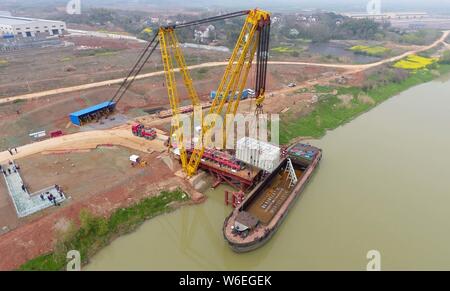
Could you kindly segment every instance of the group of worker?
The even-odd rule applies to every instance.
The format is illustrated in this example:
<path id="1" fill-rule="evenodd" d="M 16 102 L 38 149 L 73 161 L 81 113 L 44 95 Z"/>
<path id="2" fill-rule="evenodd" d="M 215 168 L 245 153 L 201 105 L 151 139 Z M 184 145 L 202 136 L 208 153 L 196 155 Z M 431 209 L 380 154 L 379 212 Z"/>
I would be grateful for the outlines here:
<path id="1" fill-rule="evenodd" d="M 8 148 L 8 152 L 9 152 L 12 157 L 13 155 L 18 153 L 18 151 L 16 147 L 14 148 Z"/>
<path id="2" fill-rule="evenodd" d="M 11 161 L 9 161 L 9 166 L 5 168 L 3 168 L 0 164 L 0 174 L 2 171 L 4 175 L 7 176 L 12 174 L 13 173 L 17 173 L 20 169 L 19 165 L 15 164 Z"/>
<path id="3" fill-rule="evenodd" d="M 60 206 L 61 204 L 56 201 L 56 196 L 53 196 L 53 194 L 47 191 L 46 193 L 45 191 L 45 197 L 43 192 L 40 196 L 42 201 L 46 201 L 44 200 L 46 199 L 52 203 L 56 206 Z M 58 192 L 60 198 L 63 199 L 64 197 L 63 193 L 57 184 L 55 187 Z"/>
<path id="4" fill-rule="evenodd" d="M 57 202 L 57 197 L 55 196 L 51 193 L 47 191 L 48 192 L 43 193 L 40 194 L 40 197 L 42 201 L 48 200 L 56 206 L 60 206 L 60 203 Z M 54 186 L 58 193 L 60 198 L 63 199 L 64 197 L 62 189 L 57 185 Z"/>

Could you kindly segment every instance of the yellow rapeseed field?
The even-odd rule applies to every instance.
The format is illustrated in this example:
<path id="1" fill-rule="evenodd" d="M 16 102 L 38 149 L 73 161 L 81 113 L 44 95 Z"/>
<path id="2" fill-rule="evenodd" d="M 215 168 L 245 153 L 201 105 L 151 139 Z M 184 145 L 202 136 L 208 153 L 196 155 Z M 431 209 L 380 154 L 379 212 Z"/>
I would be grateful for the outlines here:
<path id="1" fill-rule="evenodd" d="M 423 57 L 416 55 L 411 55 L 406 58 L 401 60 L 394 64 L 394 67 L 404 69 L 411 70 L 415 70 L 424 68 L 434 63 L 439 60 L 436 58 L 429 58 Z"/>

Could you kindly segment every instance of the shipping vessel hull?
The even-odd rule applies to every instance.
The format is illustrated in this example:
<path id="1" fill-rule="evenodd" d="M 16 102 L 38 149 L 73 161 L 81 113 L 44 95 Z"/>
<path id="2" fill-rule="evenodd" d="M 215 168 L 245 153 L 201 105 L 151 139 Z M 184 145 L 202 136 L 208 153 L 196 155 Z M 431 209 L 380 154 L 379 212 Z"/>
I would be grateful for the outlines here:
<path id="1" fill-rule="evenodd" d="M 258 185 L 256 187 L 243 202 L 240 207 L 236 208 L 226 219 L 223 226 L 224 237 L 233 251 L 241 253 L 252 251 L 262 246 L 269 241 L 278 229 L 301 194 L 316 170 L 322 157 L 321 149 L 317 149 L 314 158 L 311 160 L 309 165 L 305 167 L 301 175 L 297 184 L 292 188 L 287 199 L 283 201 L 282 205 L 269 221 L 264 221 L 263 217 L 259 216 L 261 219 L 257 226 L 252 230 L 248 236 L 242 237 L 232 230 L 242 212 L 250 212 L 256 202 L 258 204 L 262 201 L 261 196 L 265 194 L 264 191 L 268 191 L 267 188 L 276 179 L 277 175 L 281 175 L 280 171 L 284 171 L 287 163 L 287 158 L 281 161 L 276 170 Z M 291 158 L 291 162 L 295 163 L 295 159 Z"/>

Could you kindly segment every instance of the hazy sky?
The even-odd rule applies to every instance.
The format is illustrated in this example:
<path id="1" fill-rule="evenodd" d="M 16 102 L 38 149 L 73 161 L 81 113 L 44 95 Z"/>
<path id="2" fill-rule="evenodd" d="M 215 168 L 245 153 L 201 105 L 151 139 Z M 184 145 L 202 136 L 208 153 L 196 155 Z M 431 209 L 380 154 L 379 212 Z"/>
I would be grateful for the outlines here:
<path id="1" fill-rule="evenodd" d="M 128 3 L 136 5 L 142 3 L 163 7 L 170 7 L 175 5 L 177 7 L 201 7 L 205 8 L 210 7 L 243 8 L 257 7 L 264 8 L 270 8 L 272 11 L 277 10 L 291 11 L 295 9 L 321 9 L 340 12 L 345 11 L 356 11 L 361 12 L 365 11 L 368 0 L 80 0 L 85 6 L 98 5 L 105 6 L 114 3 L 116 7 L 124 5 Z M 382 6 L 382 11 L 425 11 L 443 13 L 450 13 L 450 0 L 381 0 Z M 22 4 L 27 3 L 31 3 L 35 5 L 42 5 L 44 1 L 46 6 L 56 5 L 70 1 L 68 0 L 0 0 L 0 9 L 3 3 L 9 3 L 13 2 Z"/>
<path id="2" fill-rule="evenodd" d="M 211 6 L 240 7 L 256 7 L 286 10 L 293 9 L 317 8 L 326 10 L 347 11 L 365 11 L 368 0 L 186 0 L 128 0 L 127 2 L 139 1 L 148 3 L 157 4 L 165 3 L 171 5 L 180 5 L 202 6 L 200 7 Z M 422 10 L 443 12 L 450 11 L 450 0 L 381 0 L 383 11 L 390 11 L 394 10 L 401 11 L 417 11 Z M 107 0 L 86 0 L 89 1 L 109 1 Z M 111 1 L 118 1 L 116 0 L 108 0 Z"/>

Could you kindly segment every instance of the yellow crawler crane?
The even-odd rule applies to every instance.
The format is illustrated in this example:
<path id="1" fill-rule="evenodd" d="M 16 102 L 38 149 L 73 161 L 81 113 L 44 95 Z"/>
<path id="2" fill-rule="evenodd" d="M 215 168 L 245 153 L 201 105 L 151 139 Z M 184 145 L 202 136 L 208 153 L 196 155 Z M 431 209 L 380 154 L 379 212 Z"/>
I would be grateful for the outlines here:
<path id="1" fill-rule="evenodd" d="M 172 57 L 173 56 L 178 66 L 193 106 L 197 106 L 200 105 L 199 99 L 188 70 L 173 27 L 160 27 L 158 34 L 159 41 L 160 43 L 161 55 L 165 73 L 168 95 L 173 115 L 170 135 L 170 139 L 175 131 L 179 133 L 176 135 L 177 141 L 177 145 L 180 152 L 180 157 L 183 168 L 187 174 L 186 168 L 188 164 L 186 150 L 182 130 L 177 131 L 183 127 L 180 118 L 180 102 L 178 94 Z M 169 146 L 171 146 L 171 142 L 169 142 Z"/>
<path id="2" fill-rule="evenodd" d="M 217 118 L 224 113 L 224 117 L 229 114 L 233 116 L 236 114 L 243 91 L 247 83 L 249 73 L 256 53 L 258 61 L 257 70 L 256 91 L 255 89 L 257 110 L 261 109 L 264 98 L 265 84 L 265 79 L 267 68 L 268 48 L 270 28 L 270 14 L 265 11 L 255 9 L 249 11 L 235 47 L 219 86 L 215 97 L 209 110 L 209 114 L 213 114 Z M 186 151 L 183 144 L 183 137 L 180 133 L 177 137 L 177 143 L 179 146 L 182 165 L 185 172 L 189 177 L 196 173 L 205 149 L 203 138 L 209 130 L 213 129 L 217 120 L 213 119 L 207 124 L 203 123 L 200 138 L 199 146 L 195 147 L 188 162 Z M 169 71 L 174 71 L 165 68 L 168 85 L 168 91 L 174 116 L 179 112 L 179 106 L 178 97 L 176 97 L 176 86 L 174 80 Z M 160 36 L 161 50 L 163 61 L 167 63 L 167 67 L 170 68 L 170 61 L 167 60 L 167 54 L 162 41 L 163 37 Z M 179 62 L 180 72 L 187 72 L 184 62 Z M 190 78 L 183 77 L 186 86 L 193 86 Z M 190 96 L 194 104 L 193 96 L 197 96 L 193 87 Z M 176 119 L 174 123 L 176 129 L 180 122 Z M 165 30 L 160 30 L 160 34 L 166 34 Z M 224 145 L 226 142 L 226 133 L 224 136 Z M 224 112 L 225 103 L 228 103 Z M 178 45 L 173 44 L 175 48 Z M 226 121 L 223 124 L 225 128 Z"/>
<path id="3" fill-rule="evenodd" d="M 177 146 L 179 150 L 182 167 L 187 176 L 191 176 L 196 173 L 205 149 L 203 140 L 208 131 L 214 129 L 218 116 L 230 114 L 234 116 L 237 111 L 239 104 L 255 55 L 257 60 L 256 71 L 255 90 L 256 104 L 257 108 L 256 113 L 262 112 L 262 106 L 265 91 L 270 27 L 270 14 L 264 10 L 254 9 L 226 14 L 176 25 L 161 27 L 158 32 L 148 44 L 127 76 L 111 100 L 117 104 L 124 95 L 159 44 L 164 68 L 169 99 L 173 115 L 169 146 L 172 144 L 172 136 L 175 131 Z M 182 132 L 182 123 L 180 119 L 180 104 L 175 77 L 175 71 L 179 71 L 183 77 L 183 81 L 193 106 L 200 105 L 199 99 L 192 82 L 185 60 L 175 33 L 176 29 L 237 17 L 246 15 L 245 22 L 228 63 L 209 111 L 216 118 L 206 123 L 202 122 L 202 127 L 200 133 L 199 143 L 194 149 L 189 159 L 185 147 L 185 139 Z M 174 58 L 178 68 L 174 68 Z M 225 103 L 228 103 L 224 112 Z M 227 140 L 224 136 L 224 145 Z M 226 126 L 226 119 L 223 125 Z"/>
<path id="4" fill-rule="evenodd" d="M 255 89 L 257 110 L 261 110 L 264 98 L 265 82 L 265 77 L 267 65 L 269 36 L 270 30 L 270 14 L 265 11 L 255 9 L 249 11 L 235 47 L 217 91 L 209 111 L 210 114 L 215 114 L 216 117 L 221 115 L 225 104 L 228 100 L 224 117 L 231 113 L 232 117 L 236 114 L 243 91 L 247 83 L 248 76 L 256 52 L 258 49 L 257 60 L 258 58 L 257 70 L 256 91 Z M 194 149 L 186 169 L 186 173 L 190 176 L 195 174 L 206 146 L 202 144 L 200 148 Z M 206 132 L 215 126 L 216 121 L 212 120 L 209 124 L 203 124 L 201 139 L 205 136 Z M 224 146 L 226 143 L 226 127 L 224 130 Z M 262 86 L 262 73 L 264 80 L 264 86 Z M 224 119 L 223 126 L 225 127 L 227 123 Z"/>

